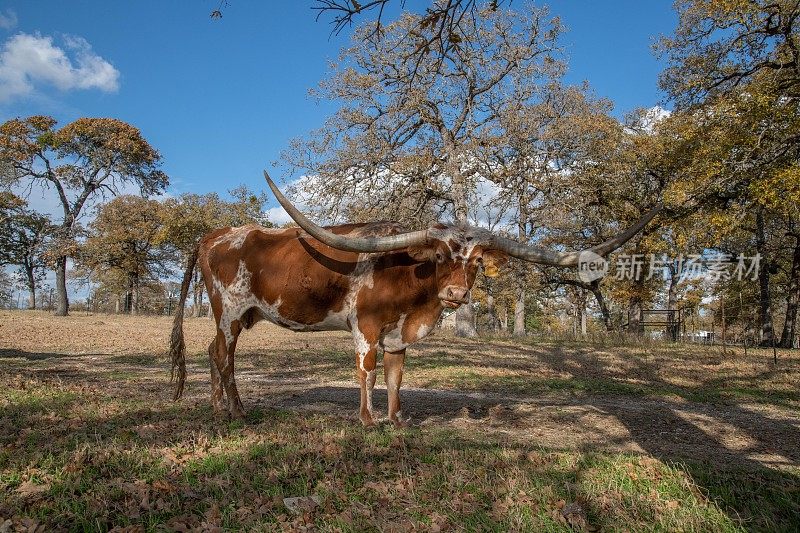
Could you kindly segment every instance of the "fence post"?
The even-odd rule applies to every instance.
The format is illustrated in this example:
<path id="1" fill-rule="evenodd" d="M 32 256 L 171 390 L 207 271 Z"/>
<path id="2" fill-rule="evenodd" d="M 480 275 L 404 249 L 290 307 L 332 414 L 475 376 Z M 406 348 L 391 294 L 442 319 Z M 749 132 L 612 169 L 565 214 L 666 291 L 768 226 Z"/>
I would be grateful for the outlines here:
<path id="1" fill-rule="evenodd" d="M 716 329 L 716 316 L 713 312 L 711 315 L 712 322 L 711 326 L 711 330 L 710 345 L 713 349 L 715 339 Z"/>
<path id="2" fill-rule="evenodd" d="M 739 308 L 739 320 L 742 325 L 743 331 L 742 335 L 744 350 L 744 355 L 747 356 L 747 331 L 749 323 L 749 319 L 745 320 L 744 315 L 745 309 L 743 303 L 743 298 L 741 290 L 739 292 L 740 307 Z"/>
<path id="3" fill-rule="evenodd" d="M 723 355 L 726 354 L 726 325 L 725 306 L 724 295 L 720 298 L 721 306 L 721 316 L 722 338 L 722 351 Z"/>

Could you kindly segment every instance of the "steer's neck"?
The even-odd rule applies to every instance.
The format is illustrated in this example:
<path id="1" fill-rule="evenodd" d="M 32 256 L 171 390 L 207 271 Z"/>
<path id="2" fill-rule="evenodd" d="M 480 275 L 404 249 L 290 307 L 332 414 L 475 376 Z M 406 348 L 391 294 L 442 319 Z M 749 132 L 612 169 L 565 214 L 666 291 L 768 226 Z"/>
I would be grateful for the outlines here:
<path id="1" fill-rule="evenodd" d="M 387 284 L 386 290 L 379 291 L 389 300 L 384 303 L 407 315 L 423 313 L 431 316 L 432 320 L 437 321 L 443 310 L 438 294 L 435 265 L 431 263 L 421 263 L 413 259 L 405 252 L 386 253 L 376 264 L 375 279 Z"/>

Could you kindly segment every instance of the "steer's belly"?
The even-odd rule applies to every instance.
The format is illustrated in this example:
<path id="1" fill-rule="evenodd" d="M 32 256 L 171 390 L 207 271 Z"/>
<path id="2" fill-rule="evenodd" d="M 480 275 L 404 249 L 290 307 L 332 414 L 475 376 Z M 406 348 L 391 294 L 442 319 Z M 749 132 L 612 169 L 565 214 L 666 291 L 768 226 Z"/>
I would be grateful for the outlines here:
<path id="1" fill-rule="evenodd" d="M 334 312 L 332 311 L 320 321 L 313 321 L 309 320 L 301 314 L 285 316 L 281 311 L 278 306 L 272 305 L 263 305 L 258 307 L 258 312 L 261 318 L 265 319 L 275 324 L 291 330 L 300 332 L 321 331 L 350 330 L 350 326 L 347 318 L 348 314 L 344 311 Z"/>

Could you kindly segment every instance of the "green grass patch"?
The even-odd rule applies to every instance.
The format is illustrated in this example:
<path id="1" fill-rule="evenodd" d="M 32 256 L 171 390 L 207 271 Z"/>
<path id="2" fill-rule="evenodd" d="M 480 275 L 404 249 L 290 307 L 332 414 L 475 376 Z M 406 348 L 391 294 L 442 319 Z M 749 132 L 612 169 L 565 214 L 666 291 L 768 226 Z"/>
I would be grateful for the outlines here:
<path id="1" fill-rule="evenodd" d="M 545 449 L 479 433 L 431 427 L 398 431 L 386 426 L 365 430 L 350 421 L 334 417 L 265 410 L 251 412 L 248 424 L 215 423 L 208 408 L 195 408 L 187 403 L 155 405 L 145 411 L 146 398 L 118 398 L 89 389 L 60 390 L 56 384 L 28 384 L 25 390 L 7 388 L 1 395 L 4 406 L 0 419 L 3 428 L 11 424 L 38 437 L 32 440 L 5 431 L 0 442 L 0 517 L 20 521 L 25 516 L 49 529 L 106 530 L 116 526 L 135 525 L 151 531 L 167 528 L 212 526 L 244 530 L 311 525 L 326 530 L 357 531 L 393 527 L 427 529 L 568 531 L 581 526 L 591 530 L 702 531 L 792 531 L 800 514 L 800 478 L 796 471 L 722 469 L 706 464 L 668 464 L 647 456 Z M 323 503 L 299 516 L 283 507 L 283 497 L 319 495 Z"/>

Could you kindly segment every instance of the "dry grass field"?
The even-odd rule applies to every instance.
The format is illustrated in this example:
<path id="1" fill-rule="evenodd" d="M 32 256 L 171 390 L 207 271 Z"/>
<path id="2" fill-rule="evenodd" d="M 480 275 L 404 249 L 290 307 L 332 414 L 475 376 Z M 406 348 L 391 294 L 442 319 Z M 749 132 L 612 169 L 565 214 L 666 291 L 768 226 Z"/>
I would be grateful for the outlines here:
<path id="1" fill-rule="evenodd" d="M 354 361 L 347 333 L 297 334 L 263 323 L 240 337 L 236 375 L 248 415 L 246 423 L 214 419 L 209 403 L 209 369 L 205 350 L 214 332 L 208 318 L 185 321 L 190 380 L 183 401 L 172 403 L 166 347 L 171 321 L 168 317 L 84 316 L 57 318 L 39 312 L 3 312 L 0 316 L 0 531 L 105 530 L 249 530 L 406 531 L 485 530 L 508 531 L 797 531 L 800 526 L 800 356 L 782 351 L 774 365 L 771 351 L 721 352 L 716 348 L 690 346 L 520 342 L 503 339 L 456 339 L 440 332 L 409 351 L 403 389 L 404 411 L 412 416 L 412 427 L 399 431 L 387 424 L 364 430 L 357 421 L 358 392 L 352 380 Z M 286 508 L 284 497 L 310 497 L 293 510 Z M 386 392 L 376 391 L 377 410 L 386 409 Z"/>

